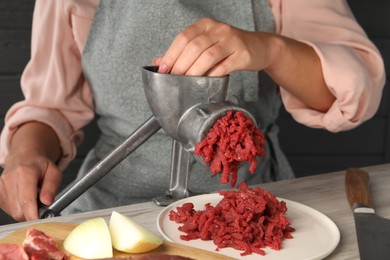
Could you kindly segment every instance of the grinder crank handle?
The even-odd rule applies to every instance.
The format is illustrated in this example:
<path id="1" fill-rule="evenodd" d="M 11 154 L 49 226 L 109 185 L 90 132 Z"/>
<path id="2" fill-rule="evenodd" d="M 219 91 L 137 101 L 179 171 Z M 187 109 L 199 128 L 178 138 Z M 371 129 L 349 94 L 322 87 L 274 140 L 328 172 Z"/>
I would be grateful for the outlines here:
<path id="1" fill-rule="evenodd" d="M 120 145 L 88 171 L 86 175 L 79 180 L 61 195 L 59 197 L 53 204 L 48 207 L 39 207 L 39 217 L 42 218 L 55 217 L 66 207 L 100 179 L 103 177 L 113 168 L 159 130 L 161 127 L 153 115 L 137 129 Z"/>
<path id="2" fill-rule="evenodd" d="M 369 191 L 369 174 L 365 171 L 358 168 L 348 168 L 345 177 L 345 187 L 348 201 L 351 208 L 354 209 L 362 206 L 372 208 L 372 198 Z"/>

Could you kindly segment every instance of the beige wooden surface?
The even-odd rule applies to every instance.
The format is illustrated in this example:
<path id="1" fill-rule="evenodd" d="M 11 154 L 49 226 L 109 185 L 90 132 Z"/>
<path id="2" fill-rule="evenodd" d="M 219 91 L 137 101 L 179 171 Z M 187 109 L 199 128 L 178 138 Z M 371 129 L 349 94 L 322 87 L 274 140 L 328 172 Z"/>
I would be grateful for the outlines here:
<path id="1" fill-rule="evenodd" d="M 339 228 L 341 235 L 340 243 L 335 250 L 327 259 L 359 259 L 355 231 L 353 216 L 347 200 L 344 185 L 345 171 L 340 171 L 312 176 L 264 184 L 261 187 L 270 191 L 278 197 L 295 201 L 301 203 L 318 210 L 333 220 Z M 151 202 L 90 212 L 59 217 L 36 221 L 0 226 L 0 239 L 14 231 L 31 224 L 56 221 L 61 222 L 70 222 L 79 223 L 89 218 L 99 216 L 104 217 L 107 221 L 112 211 L 115 210 L 131 217 L 157 234 L 158 234 L 156 223 L 157 217 L 162 208 Z M 390 188 L 390 164 L 387 164 L 363 168 L 361 168 L 369 172 L 370 178 L 370 188 L 376 213 L 383 217 L 390 218 L 390 196 L 388 196 Z"/>

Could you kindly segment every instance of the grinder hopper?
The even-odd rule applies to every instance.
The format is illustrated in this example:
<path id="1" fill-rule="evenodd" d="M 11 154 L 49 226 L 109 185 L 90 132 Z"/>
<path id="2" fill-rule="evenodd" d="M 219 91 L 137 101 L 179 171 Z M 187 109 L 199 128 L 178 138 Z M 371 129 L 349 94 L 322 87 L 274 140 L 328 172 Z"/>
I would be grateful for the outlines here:
<path id="1" fill-rule="evenodd" d="M 194 76 L 187 76 L 157 73 L 158 67 L 151 66 L 142 68 L 142 76 L 146 98 L 153 115 L 135 131 L 119 146 L 99 162 L 82 178 L 65 190 L 51 206 L 40 208 L 40 218 L 56 216 L 66 207 L 141 145 L 161 128 L 173 138 L 172 145 L 172 154 L 170 174 L 170 187 L 163 196 L 153 199 L 157 204 L 164 206 L 182 198 L 190 196 L 188 188 L 189 164 L 193 154 L 197 162 L 208 168 L 202 158 L 192 153 L 196 144 L 202 140 L 217 120 L 225 115 L 228 110 L 241 111 L 255 123 L 256 121 L 250 113 L 233 102 L 225 100 L 227 93 L 229 76 L 216 77 Z"/>

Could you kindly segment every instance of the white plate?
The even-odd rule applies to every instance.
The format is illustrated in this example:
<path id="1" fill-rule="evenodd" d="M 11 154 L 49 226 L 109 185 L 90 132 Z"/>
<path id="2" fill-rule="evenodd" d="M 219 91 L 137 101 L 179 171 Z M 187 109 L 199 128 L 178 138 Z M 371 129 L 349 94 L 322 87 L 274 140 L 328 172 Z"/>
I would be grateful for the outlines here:
<path id="1" fill-rule="evenodd" d="M 180 200 L 166 207 L 159 215 L 157 221 L 157 226 L 160 233 L 166 240 L 183 244 L 210 251 L 215 252 L 235 258 L 248 260 L 257 259 L 262 259 L 266 260 L 273 259 L 287 259 L 291 260 L 295 259 L 299 260 L 310 259 L 322 259 L 332 253 L 339 243 L 340 237 L 339 229 L 333 221 L 317 210 L 296 202 L 279 198 L 277 199 L 285 201 L 288 209 L 287 216 L 290 220 L 291 224 L 296 230 L 292 234 L 294 238 L 290 239 L 284 239 L 282 243 L 282 249 L 277 251 L 269 248 L 262 248 L 266 253 L 265 257 L 254 253 L 246 256 L 240 256 L 241 251 L 231 248 L 225 248 L 215 251 L 216 245 L 211 241 L 203 241 L 199 239 L 196 240 L 184 241 L 180 239 L 180 235 L 186 234 L 177 229 L 181 225 L 169 220 L 169 213 L 172 209 L 176 211 L 176 207 L 181 206 L 187 202 L 193 203 L 196 210 L 203 210 L 206 203 L 210 203 L 215 206 L 223 197 L 218 194 L 205 194 L 191 197 Z"/>

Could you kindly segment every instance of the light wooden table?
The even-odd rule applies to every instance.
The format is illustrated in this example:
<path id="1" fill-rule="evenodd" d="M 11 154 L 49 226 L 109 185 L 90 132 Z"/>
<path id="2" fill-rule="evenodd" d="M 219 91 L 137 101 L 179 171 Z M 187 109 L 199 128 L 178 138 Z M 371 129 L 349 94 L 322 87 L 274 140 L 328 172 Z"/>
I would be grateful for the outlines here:
<path id="1" fill-rule="evenodd" d="M 328 173 L 312 176 L 263 184 L 262 183 L 261 187 L 271 192 L 278 197 L 298 202 L 318 210 L 333 220 L 339 228 L 341 235 L 340 243 L 335 250 L 327 259 L 359 259 L 353 215 L 348 203 L 345 192 L 344 185 L 345 171 L 339 172 Z M 0 238 L 16 230 L 31 224 L 56 221 L 61 222 L 70 222 L 79 223 L 90 218 L 100 216 L 106 219 L 107 221 L 112 211 L 115 210 L 131 217 L 157 234 L 158 234 L 156 223 L 157 217 L 162 208 L 156 205 L 152 202 L 144 203 L 77 214 L 46 219 L 21 223 L 0 226 Z M 368 172 L 370 176 L 370 187 L 374 205 L 377 214 L 386 218 L 390 218 L 390 198 L 389 194 L 390 186 L 390 164 L 384 164 L 370 167 L 362 168 Z"/>

